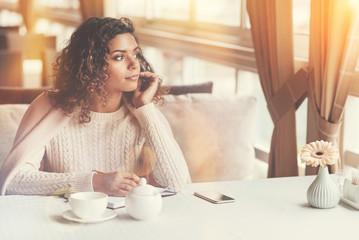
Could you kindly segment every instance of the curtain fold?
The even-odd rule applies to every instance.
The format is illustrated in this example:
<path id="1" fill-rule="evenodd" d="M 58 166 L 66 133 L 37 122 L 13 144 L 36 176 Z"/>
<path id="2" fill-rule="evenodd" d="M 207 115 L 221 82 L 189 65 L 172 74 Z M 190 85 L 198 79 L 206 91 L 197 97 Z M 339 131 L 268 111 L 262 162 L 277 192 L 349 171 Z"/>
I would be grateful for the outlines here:
<path id="1" fill-rule="evenodd" d="M 309 104 L 311 113 L 308 116 L 307 142 L 318 140 L 330 141 L 337 145 L 340 125 L 342 122 L 343 111 L 350 87 L 354 78 L 355 68 L 357 64 L 359 53 L 359 15 L 358 13 L 359 5 L 357 1 L 347 0 L 311 0 L 310 38 L 309 67 L 310 71 Z M 306 174 L 314 174 L 318 171 L 316 168 L 306 167 Z M 341 168 L 341 159 L 336 166 L 331 167 L 330 171 L 334 173 L 336 168 Z"/>
<path id="2" fill-rule="evenodd" d="M 270 104 L 283 85 L 294 75 L 293 43 L 292 22 L 292 5 L 291 1 L 285 0 L 247 0 L 247 10 L 250 18 L 252 35 L 256 58 L 257 67 L 262 87 L 274 125 L 269 156 L 269 162 L 268 177 L 273 177 L 294 176 L 298 175 L 297 158 L 296 129 L 295 116 L 295 104 L 289 107 L 280 117 L 276 117 L 275 106 Z M 307 81 L 305 77 L 302 81 Z"/>
<path id="3" fill-rule="evenodd" d="M 34 9 L 34 0 L 19 0 L 18 2 L 19 10 L 23 18 L 24 25 L 26 26 L 28 32 L 33 32 L 34 30 L 35 23 L 34 18 L 34 13 L 33 15 Z"/>

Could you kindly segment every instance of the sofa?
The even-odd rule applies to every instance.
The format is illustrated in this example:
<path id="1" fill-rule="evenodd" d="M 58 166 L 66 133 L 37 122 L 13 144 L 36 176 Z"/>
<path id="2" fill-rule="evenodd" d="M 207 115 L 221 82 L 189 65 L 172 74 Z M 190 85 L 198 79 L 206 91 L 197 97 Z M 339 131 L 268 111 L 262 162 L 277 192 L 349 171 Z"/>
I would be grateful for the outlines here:
<path id="1" fill-rule="evenodd" d="M 176 140 L 181 148 L 188 165 L 192 180 L 194 182 L 237 180 L 266 177 L 267 168 L 265 163 L 255 158 L 254 144 L 256 100 L 253 96 L 218 96 L 208 93 L 190 93 L 178 95 L 172 94 L 164 96 L 165 102 L 157 105 L 159 110 L 163 113 L 169 122 Z M 0 104 L 0 163 L 1 165 L 10 150 L 17 128 L 22 117 L 29 105 L 27 104 Z"/>

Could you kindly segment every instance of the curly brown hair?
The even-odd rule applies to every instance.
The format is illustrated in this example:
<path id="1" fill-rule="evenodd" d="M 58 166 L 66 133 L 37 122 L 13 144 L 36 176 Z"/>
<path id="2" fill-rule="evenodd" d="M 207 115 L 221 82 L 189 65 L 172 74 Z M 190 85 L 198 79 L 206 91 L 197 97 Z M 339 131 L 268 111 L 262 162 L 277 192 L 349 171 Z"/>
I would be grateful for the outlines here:
<path id="1" fill-rule="evenodd" d="M 92 17 L 81 24 L 72 35 L 68 43 L 60 53 L 53 65 L 54 77 L 54 88 L 48 92 L 49 97 L 54 100 L 55 106 L 62 109 L 68 113 L 73 112 L 75 107 L 80 107 L 79 122 L 84 124 L 91 121 L 89 106 L 91 93 L 95 93 L 99 95 L 105 104 L 107 95 L 105 89 L 105 85 L 109 76 L 107 72 L 108 64 L 106 54 L 110 54 L 108 45 L 109 41 L 119 34 L 130 33 L 135 39 L 138 45 L 138 41 L 134 33 L 135 29 L 131 20 L 127 18 L 122 18 L 118 19 L 112 18 L 102 18 Z M 154 72 L 152 67 L 143 56 L 141 50 L 138 57 L 140 65 L 140 72 L 145 71 Z M 168 92 L 167 88 L 161 86 L 162 80 L 160 79 L 158 89 L 153 100 L 154 102 L 163 101 L 162 95 Z M 133 92 L 128 92 L 123 95 L 130 100 Z"/>

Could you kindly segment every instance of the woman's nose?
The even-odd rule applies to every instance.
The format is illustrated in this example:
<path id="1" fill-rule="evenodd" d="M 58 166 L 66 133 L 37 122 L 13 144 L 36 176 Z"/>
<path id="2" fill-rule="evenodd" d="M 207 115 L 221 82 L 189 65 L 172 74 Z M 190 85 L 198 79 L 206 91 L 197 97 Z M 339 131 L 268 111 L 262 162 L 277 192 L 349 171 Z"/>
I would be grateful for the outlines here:
<path id="1" fill-rule="evenodd" d="M 131 57 L 129 61 L 128 68 L 131 69 L 135 69 L 139 68 L 139 60 L 137 58 L 133 57 Z"/>

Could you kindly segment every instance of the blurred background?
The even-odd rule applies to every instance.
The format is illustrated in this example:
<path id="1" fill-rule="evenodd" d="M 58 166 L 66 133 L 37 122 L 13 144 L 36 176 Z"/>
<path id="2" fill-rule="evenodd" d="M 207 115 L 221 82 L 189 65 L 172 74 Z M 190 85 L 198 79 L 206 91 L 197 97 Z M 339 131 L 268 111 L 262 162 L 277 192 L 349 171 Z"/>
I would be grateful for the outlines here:
<path id="1" fill-rule="evenodd" d="M 71 34 L 79 23 L 90 16 L 129 17 L 134 21 L 138 38 L 145 55 L 153 66 L 157 74 L 161 75 L 167 85 L 185 85 L 213 81 L 213 94 L 230 95 L 254 95 L 258 98 L 256 140 L 257 154 L 262 154 L 265 160 L 269 151 L 273 124 L 268 112 L 257 72 L 248 16 L 246 10 L 246 0 L 102 0 L 0 0 L 0 85 L 33 88 L 44 86 L 51 86 L 51 65 L 58 51 L 64 47 Z M 297 70 L 308 62 L 310 4 L 310 0 L 292 0 L 295 65 Z M 298 149 L 302 148 L 306 141 L 307 104 L 305 102 L 297 112 L 297 125 Z M 359 141 L 353 141 L 359 132 L 355 122 L 359 121 L 359 116 L 353 114 L 347 118 L 345 125 L 349 126 L 345 136 L 347 147 L 359 149 Z M 359 105 L 357 97 L 349 97 L 347 108 L 354 109 Z"/>

